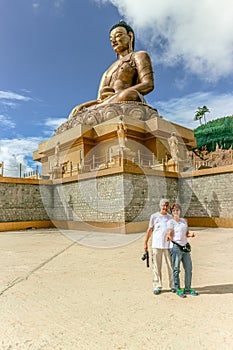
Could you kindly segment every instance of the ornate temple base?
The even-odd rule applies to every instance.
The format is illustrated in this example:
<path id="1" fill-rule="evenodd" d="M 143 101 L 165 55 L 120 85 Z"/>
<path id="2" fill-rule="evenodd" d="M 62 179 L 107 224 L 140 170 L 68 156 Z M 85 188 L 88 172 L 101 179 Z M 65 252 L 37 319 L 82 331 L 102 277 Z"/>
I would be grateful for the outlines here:
<path id="1" fill-rule="evenodd" d="M 92 222 L 93 227 L 105 228 L 116 227 L 118 232 L 141 231 L 142 223 L 148 220 L 149 212 L 155 210 L 161 197 L 176 198 L 177 169 L 167 167 L 166 160 L 170 158 L 168 139 L 173 131 L 178 138 L 179 157 L 185 159 L 188 151 L 195 146 L 195 139 L 192 130 L 183 127 L 165 120 L 159 116 L 156 110 L 146 105 L 138 103 L 119 103 L 85 111 L 77 117 L 67 121 L 58 128 L 53 137 L 38 145 L 38 150 L 33 153 L 34 159 L 42 163 L 42 176 L 51 179 L 53 198 L 47 210 L 52 221 L 59 222 L 73 222 L 70 227 Z M 119 140 L 118 125 L 123 120 L 126 127 L 124 135 Z M 133 223 L 130 229 L 126 229 L 129 223 Z"/>
<path id="2" fill-rule="evenodd" d="M 140 120 L 145 121 L 151 119 L 155 117 L 159 117 L 157 110 L 147 105 L 140 102 L 121 102 L 117 103 L 107 104 L 95 106 L 81 111 L 74 117 L 68 120 L 60 126 L 59 126 L 55 132 L 55 136 L 67 130 L 73 128 L 78 125 L 94 126 L 123 115 L 132 117 L 136 120 Z"/>
<path id="3" fill-rule="evenodd" d="M 146 166 L 154 168 L 163 168 L 164 163 L 171 157 L 168 143 L 168 139 L 173 131 L 176 133 L 179 144 L 179 158 L 186 159 L 188 150 L 195 147 L 195 139 L 192 130 L 170 122 L 159 117 L 157 110 L 141 103 L 118 103 L 97 107 L 83 111 L 76 117 L 66 121 L 56 131 L 53 137 L 39 144 L 38 150 L 34 152 L 33 159 L 42 163 L 42 175 L 51 178 L 66 178 L 77 174 L 81 172 L 92 171 L 98 169 L 98 167 L 107 167 L 114 163 L 114 158 L 123 156 L 140 166 Z M 117 129 L 120 118 L 123 118 L 127 128 L 125 139 L 125 147 L 122 148 L 118 138 Z M 172 171 L 178 171 L 172 165 Z"/>

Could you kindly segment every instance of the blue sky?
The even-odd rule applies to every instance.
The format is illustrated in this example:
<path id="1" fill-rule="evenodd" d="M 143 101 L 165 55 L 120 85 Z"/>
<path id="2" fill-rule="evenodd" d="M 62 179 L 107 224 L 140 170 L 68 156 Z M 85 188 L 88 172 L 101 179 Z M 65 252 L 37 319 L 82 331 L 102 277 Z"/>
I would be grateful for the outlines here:
<path id="1" fill-rule="evenodd" d="M 207 105 L 211 112 L 207 115 L 208 120 L 233 114 L 233 5 L 231 0 L 217 0 L 213 2 L 209 0 L 175 0 L 95 0 L 0 0 L 0 43 L 1 47 L 0 64 L 0 160 L 5 162 L 5 175 L 17 175 L 19 162 L 24 164 L 23 171 L 29 171 L 34 166 L 30 160 L 32 153 L 37 147 L 38 143 L 52 136 L 55 128 L 65 120 L 75 105 L 95 98 L 97 93 L 100 78 L 105 70 L 116 58 L 109 41 L 109 28 L 123 18 L 134 28 L 136 39 L 136 50 L 145 50 L 149 52 L 152 59 L 155 75 L 155 90 L 145 97 L 149 105 L 158 109 L 159 113 L 166 119 L 191 128 L 196 128 L 199 124 L 192 119 L 198 106 Z"/>

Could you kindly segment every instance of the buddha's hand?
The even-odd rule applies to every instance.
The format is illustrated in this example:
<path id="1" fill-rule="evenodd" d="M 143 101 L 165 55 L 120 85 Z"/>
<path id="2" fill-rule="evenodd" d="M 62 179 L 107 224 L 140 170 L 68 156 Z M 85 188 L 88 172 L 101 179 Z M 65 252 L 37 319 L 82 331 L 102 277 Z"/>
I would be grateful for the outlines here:
<path id="1" fill-rule="evenodd" d="M 114 95 L 115 94 L 115 90 L 113 88 L 109 87 L 104 87 L 100 92 L 100 99 L 103 100 Z"/>
<path id="2" fill-rule="evenodd" d="M 80 112 L 89 107 L 97 104 L 99 102 L 96 100 L 90 100 L 92 101 L 85 102 L 74 107 L 69 116 L 69 120 L 70 119 L 74 117 Z"/>

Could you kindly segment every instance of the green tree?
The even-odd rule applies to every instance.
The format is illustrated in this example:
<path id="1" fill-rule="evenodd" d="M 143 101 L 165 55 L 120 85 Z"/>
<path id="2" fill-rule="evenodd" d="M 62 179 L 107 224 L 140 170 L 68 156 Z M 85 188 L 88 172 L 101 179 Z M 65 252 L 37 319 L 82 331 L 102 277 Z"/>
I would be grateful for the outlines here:
<path id="1" fill-rule="evenodd" d="M 206 119 L 205 114 L 208 112 L 210 112 L 208 108 L 205 106 L 201 107 L 198 107 L 197 111 L 196 111 L 194 116 L 194 120 L 198 120 L 200 121 L 200 125 L 201 123 L 202 125 L 201 120 L 204 116 L 205 125 L 206 123 Z"/>
<path id="2" fill-rule="evenodd" d="M 201 118 L 202 118 L 202 114 L 201 116 L 199 111 L 196 111 L 194 116 L 194 120 L 196 121 L 199 120 L 200 124 L 201 125 L 202 125 Z"/>
<path id="3" fill-rule="evenodd" d="M 208 151 L 215 151 L 217 144 L 224 149 L 228 149 L 233 146 L 233 115 L 219 118 L 208 122 L 207 124 L 198 126 L 194 131 L 194 135 L 196 139 L 197 143 L 197 148 L 199 149 L 203 146 L 207 146 Z"/>

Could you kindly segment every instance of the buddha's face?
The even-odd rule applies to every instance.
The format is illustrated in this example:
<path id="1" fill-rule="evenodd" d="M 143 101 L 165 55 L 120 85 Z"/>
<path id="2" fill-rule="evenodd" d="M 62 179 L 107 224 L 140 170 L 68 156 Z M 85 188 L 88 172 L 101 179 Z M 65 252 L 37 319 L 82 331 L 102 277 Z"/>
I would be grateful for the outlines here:
<path id="1" fill-rule="evenodd" d="M 124 27 L 120 27 L 120 26 L 113 29 L 110 34 L 110 41 L 113 48 L 116 53 L 119 54 L 128 50 L 129 52 L 129 48 L 132 46 L 130 44 L 132 40 L 133 33 L 127 33 L 127 31 Z"/>

